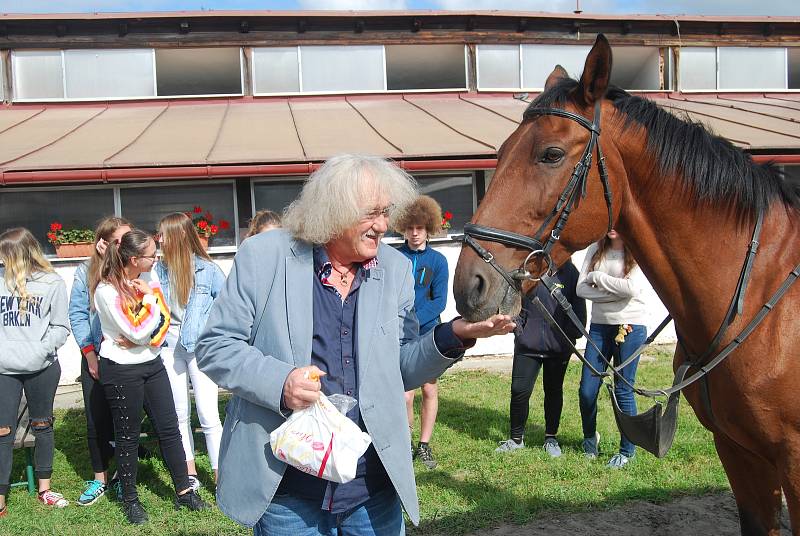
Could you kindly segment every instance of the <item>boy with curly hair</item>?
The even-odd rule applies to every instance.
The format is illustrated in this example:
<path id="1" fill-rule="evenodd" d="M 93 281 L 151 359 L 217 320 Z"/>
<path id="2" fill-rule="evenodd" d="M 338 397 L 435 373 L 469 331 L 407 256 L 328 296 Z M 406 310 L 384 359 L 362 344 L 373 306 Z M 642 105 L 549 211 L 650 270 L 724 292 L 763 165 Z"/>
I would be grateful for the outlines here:
<path id="1" fill-rule="evenodd" d="M 432 197 L 420 195 L 399 219 L 396 225 L 397 230 L 403 233 L 406 242 L 398 249 L 411 260 L 415 286 L 415 308 L 420 326 L 420 334 L 426 333 L 440 323 L 440 314 L 444 311 L 447 301 L 449 272 L 446 258 L 440 253 L 427 246 L 431 236 L 440 232 L 442 223 L 442 213 L 440 205 Z M 419 459 L 429 469 L 434 469 L 437 464 L 429 445 L 438 411 L 438 387 L 435 379 L 422 385 L 422 398 L 420 438 L 417 448 L 412 445 L 413 457 Z M 413 429 L 414 419 L 413 403 L 415 394 L 413 390 L 406 392 L 406 399 L 409 427 Z"/>

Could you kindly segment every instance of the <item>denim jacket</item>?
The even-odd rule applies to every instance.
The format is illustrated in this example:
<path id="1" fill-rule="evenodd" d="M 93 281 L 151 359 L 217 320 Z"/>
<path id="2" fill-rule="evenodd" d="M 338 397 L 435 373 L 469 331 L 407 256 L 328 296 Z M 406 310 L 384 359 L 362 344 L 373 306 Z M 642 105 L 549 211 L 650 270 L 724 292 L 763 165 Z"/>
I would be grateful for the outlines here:
<path id="1" fill-rule="evenodd" d="M 73 284 L 71 289 L 68 312 L 69 321 L 75 339 L 83 354 L 92 351 L 99 352 L 100 344 L 102 340 L 102 332 L 99 317 L 90 305 L 88 283 L 88 261 L 79 265 L 75 271 Z"/>
<path id="2" fill-rule="evenodd" d="M 193 287 L 190 293 L 180 332 L 180 342 L 188 352 L 193 352 L 199 335 L 207 320 L 214 300 L 219 294 L 225 282 L 225 276 L 221 269 L 212 261 L 194 256 L 193 263 L 195 274 Z M 171 292 L 169 274 L 166 266 L 162 261 L 158 261 L 153 269 L 160 282 L 166 300 L 169 304 Z"/>

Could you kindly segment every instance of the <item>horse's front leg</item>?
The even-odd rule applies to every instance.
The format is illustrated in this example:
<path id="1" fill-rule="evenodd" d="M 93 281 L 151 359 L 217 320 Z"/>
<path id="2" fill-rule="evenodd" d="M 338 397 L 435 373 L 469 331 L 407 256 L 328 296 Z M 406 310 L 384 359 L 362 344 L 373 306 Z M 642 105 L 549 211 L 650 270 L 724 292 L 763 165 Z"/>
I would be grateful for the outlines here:
<path id="1" fill-rule="evenodd" d="M 741 447 L 722 433 L 716 432 L 714 436 L 716 448 L 725 470 L 735 496 L 740 517 L 741 535 L 746 536 L 780 536 L 781 489 L 779 476 L 775 467 L 767 460 Z"/>
<path id="2" fill-rule="evenodd" d="M 792 533 L 795 536 L 800 536 L 800 433 L 796 433 L 793 437 L 789 437 L 785 442 L 786 453 L 784 454 L 785 458 L 781 462 L 781 483 L 786 500 L 791 523 Z"/>

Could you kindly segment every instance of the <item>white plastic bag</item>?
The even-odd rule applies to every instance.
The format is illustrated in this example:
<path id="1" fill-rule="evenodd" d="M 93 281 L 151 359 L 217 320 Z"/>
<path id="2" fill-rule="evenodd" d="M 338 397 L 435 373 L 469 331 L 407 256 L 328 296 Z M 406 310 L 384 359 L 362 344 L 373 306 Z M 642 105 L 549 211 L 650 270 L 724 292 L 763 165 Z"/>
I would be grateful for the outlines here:
<path id="1" fill-rule="evenodd" d="M 337 409 L 328 397 L 321 393 L 318 402 L 305 409 L 296 411 L 279 427 L 270 434 L 270 441 L 273 454 L 280 460 L 306 473 L 325 479 L 344 484 L 355 478 L 357 462 L 370 445 L 371 439 L 368 433 L 362 431 L 356 424 Z M 343 397 L 355 403 L 350 397 Z"/>

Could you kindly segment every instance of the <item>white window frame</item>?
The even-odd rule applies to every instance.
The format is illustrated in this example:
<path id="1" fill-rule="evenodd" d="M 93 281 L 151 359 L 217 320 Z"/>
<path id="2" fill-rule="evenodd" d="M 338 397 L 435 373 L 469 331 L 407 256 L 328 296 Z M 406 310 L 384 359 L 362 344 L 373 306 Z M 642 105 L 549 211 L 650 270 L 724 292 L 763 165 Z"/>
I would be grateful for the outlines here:
<path id="1" fill-rule="evenodd" d="M 677 58 L 673 55 L 676 60 L 675 65 L 675 72 L 678 78 L 675 91 L 690 94 L 695 93 L 699 94 L 718 93 L 800 93 L 800 88 L 788 88 L 789 68 L 788 47 L 782 47 L 778 46 L 770 47 L 747 47 L 750 48 L 782 48 L 784 52 L 784 65 L 783 72 L 785 85 L 788 86 L 784 89 L 755 89 L 751 88 L 745 89 L 720 89 L 720 63 L 719 59 L 720 53 L 720 48 L 725 48 L 727 47 L 713 47 L 715 50 L 715 81 L 716 87 L 712 89 L 683 89 L 680 74 L 680 62 L 682 59 L 679 54 Z M 675 47 L 679 49 L 682 47 Z"/>
<path id="2" fill-rule="evenodd" d="M 299 92 L 256 92 L 256 69 L 252 53 L 250 63 L 252 76 L 251 83 L 251 89 L 253 97 L 288 96 L 346 95 L 367 94 L 393 94 L 416 93 L 438 93 L 452 91 L 467 91 L 469 83 L 469 75 L 468 48 L 465 43 L 463 47 L 464 55 L 464 86 L 459 88 L 409 89 L 387 90 L 386 45 L 381 45 L 382 51 L 383 89 L 379 90 L 333 91 L 304 91 L 302 71 L 302 46 L 297 45 Z M 257 48 L 270 48 L 268 47 L 253 47 Z"/>
<path id="3" fill-rule="evenodd" d="M 18 98 L 16 94 L 16 73 L 13 60 L 15 50 L 11 50 L 13 95 L 9 95 L 9 101 L 19 103 L 77 102 L 102 102 L 162 100 L 172 100 L 205 98 L 227 98 L 245 96 L 244 56 L 243 47 L 239 46 L 239 59 L 240 81 L 240 93 L 212 94 L 170 95 L 158 95 L 157 90 L 158 85 L 156 61 L 156 47 L 150 48 L 152 52 L 153 88 L 154 95 L 138 97 L 106 97 L 70 98 L 66 96 L 65 50 L 91 50 L 82 48 L 66 49 L 60 49 L 61 57 L 62 97 L 40 98 Z M 41 51 L 54 51 L 58 49 L 30 49 Z M 195 48 L 209 48 L 207 47 L 191 47 Z"/>

